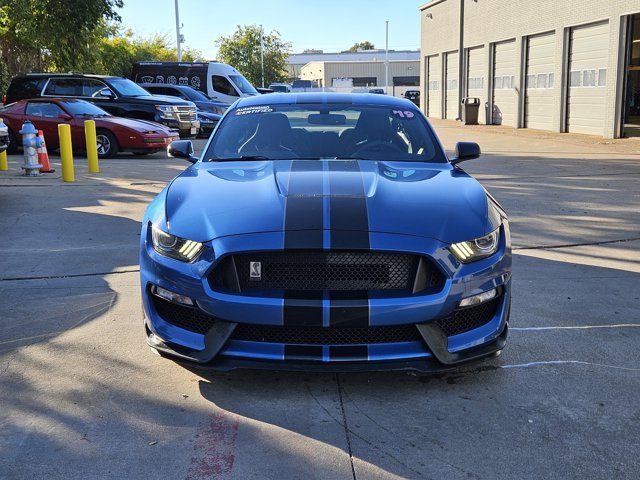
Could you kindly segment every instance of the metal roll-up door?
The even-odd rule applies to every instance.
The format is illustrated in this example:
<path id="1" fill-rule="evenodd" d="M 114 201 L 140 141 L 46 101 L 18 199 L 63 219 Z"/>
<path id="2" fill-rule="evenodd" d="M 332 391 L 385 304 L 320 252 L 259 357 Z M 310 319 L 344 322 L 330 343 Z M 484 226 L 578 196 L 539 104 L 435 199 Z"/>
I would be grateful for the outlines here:
<path id="1" fill-rule="evenodd" d="M 509 41 L 494 44 L 492 100 L 492 123 L 498 125 L 502 124 L 506 125 L 515 126 L 517 107 L 515 91 L 516 59 L 516 45 L 515 41 Z"/>
<path id="2" fill-rule="evenodd" d="M 442 101 L 440 80 L 441 78 L 441 63 L 438 55 L 435 55 L 427 57 L 427 94 L 426 115 L 429 117 L 441 118 L 442 114 L 441 110 Z"/>
<path id="3" fill-rule="evenodd" d="M 486 123 L 486 119 L 484 107 L 486 100 L 485 78 L 487 69 L 486 64 L 485 47 L 475 47 L 467 50 L 467 64 L 466 87 L 466 97 L 475 97 L 480 99 L 480 111 L 478 117 L 479 123 Z"/>
<path id="4" fill-rule="evenodd" d="M 553 113 L 554 109 L 552 88 L 555 82 L 554 74 L 555 70 L 555 34 L 552 33 L 529 37 L 527 41 L 527 56 L 525 86 L 525 116 L 524 127 L 546 130 L 554 130 Z"/>
<path id="5" fill-rule="evenodd" d="M 604 135 L 605 119 L 605 96 L 608 58 L 609 50 L 609 27 L 608 22 L 604 22 L 587 26 L 572 28 L 570 34 L 569 64 L 567 110 L 567 131 L 572 132 L 599 135 Z"/>
<path id="6" fill-rule="evenodd" d="M 458 80 L 458 67 L 459 57 L 457 52 L 445 53 L 446 64 L 445 77 L 445 86 L 446 90 L 445 99 L 445 118 L 454 120 L 458 118 L 458 105 L 459 101 Z"/>

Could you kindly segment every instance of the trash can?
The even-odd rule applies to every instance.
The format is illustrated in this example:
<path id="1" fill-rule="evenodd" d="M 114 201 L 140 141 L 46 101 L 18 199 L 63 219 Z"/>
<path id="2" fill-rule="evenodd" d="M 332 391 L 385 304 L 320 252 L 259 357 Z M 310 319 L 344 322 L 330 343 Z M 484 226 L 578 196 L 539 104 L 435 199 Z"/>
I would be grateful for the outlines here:
<path id="1" fill-rule="evenodd" d="M 462 99 L 463 108 L 462 109 L 462 118 L 463 124 L 468 125 L 477 125 L 478 123 L 479 108 L 480 104 L 480 99 L 476 97 L 466 97 Z"/>

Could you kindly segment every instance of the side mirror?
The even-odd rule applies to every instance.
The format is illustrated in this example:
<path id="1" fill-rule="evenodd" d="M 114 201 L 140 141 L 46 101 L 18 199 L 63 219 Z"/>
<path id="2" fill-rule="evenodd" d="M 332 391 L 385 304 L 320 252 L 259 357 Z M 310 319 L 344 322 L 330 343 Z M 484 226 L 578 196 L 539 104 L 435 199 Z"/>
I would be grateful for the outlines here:
<path id="1" fill-rule="evenodd" d="M 184 159 L 192 163 L 196 163 L 199 159 L 193 155 L 194 151 L 192 142 L 189 140 L 175 140 L 168 146 L 167 151 L 168 155 L 171 157 Z"/>
<path id="2" fill-rule="evenodd" d="M 474 142 L 457 142 L 455 149 L 455 155 L 450 161 L 452 165 L 456 165 L 464 161 L 478 158 L 481 154 L 481 150 L 478 144 Z"/>
<path id="3" fill-rule="evenodd" d="M 115 96 L 112 90 L 108 88 L 104 88 L 99 91 L 99 96 L 105 98 L 115 98 Z"/>

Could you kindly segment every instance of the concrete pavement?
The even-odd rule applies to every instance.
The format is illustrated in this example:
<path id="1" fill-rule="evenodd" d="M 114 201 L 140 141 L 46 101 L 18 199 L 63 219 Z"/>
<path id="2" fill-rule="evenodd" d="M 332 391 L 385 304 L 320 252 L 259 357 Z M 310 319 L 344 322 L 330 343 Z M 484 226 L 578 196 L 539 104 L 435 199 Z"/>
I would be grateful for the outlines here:
<path id="1" fill-rule="evenodd" d="M 446 148 L 452 149 L 457 140 L 478 140 L 485 155 L 465 165 L 509 211 L 515 248 L 512 327 L 507 347 L 499 358 L 450 373 L 430 376 L 400 373 L 321 375 L 243 371 L 219 374 L 181 366 L 152 354 L 146 347 L 142 331 L 137 266 L 139 223 L 146 203 L 187 164 L 158 154 L 138 159 L 127 155 L 101 162 L 101 175 L 88 176 L 77 159 L 77 184 L 65 185 L 58 179 L 26 179 L 17 177 L 18 158 L 11 158 L 11 172 L 0 174 L 0 478 L 19 478 L 257 478 L 637 478 L 639 439 L 640 337 L 640 152 L 634 143 L 608 145 L 585 138 L 462 127 L 444 120 L 435 124 Z"/>

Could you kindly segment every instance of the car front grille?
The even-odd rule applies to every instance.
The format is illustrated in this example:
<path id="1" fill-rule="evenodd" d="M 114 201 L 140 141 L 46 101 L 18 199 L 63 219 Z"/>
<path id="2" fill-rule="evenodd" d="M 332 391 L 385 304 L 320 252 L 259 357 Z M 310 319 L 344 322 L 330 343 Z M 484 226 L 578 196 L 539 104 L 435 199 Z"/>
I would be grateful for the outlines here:
<path id="1" fill-rule="evenodd" d="M 452 314 L 447 317 L 437 320 L 438 325 L 448 337 L 469 331 L 479 327 L 489 322 L 495 315 L 499 307 L 501 300 L 501 296 L 479 305 L 455 310 Z"/>
<path id="2" fill-rule="evenodd" d="M 345 345 L 391 343 L 423 341 L 415 325 L 380 326 L 374 327 L 302 327 L 238 324 L 231 337 L 232 340 L 289 344 L 320 345 Z"/>
<path id="3" fill-rule="evenodd" d="M 197 111 L 191 107 L 175 106 L 177 116 L 180 121 L 193 121 L 197 120 Z"/>
<path id="4" fill-rule="evenodd" d="M 352 299 L 361 296 L 366 297 L 367 292 L 383 291 L 387 294 L 403 296 L 419 293 L 440 291 L 444 284 L 444 278 L 441 272 L 429 259 L 418 255 L 388 252 L 350 251 L 273 251 L 237 254 L 224 259 L 213 272 L 210 278 L 212 288 L 239 293 L 281 296 L 286 292 L 319 292 L 330 291 L 353 292 Z"/>
<path id="5" fill-rule="evenodd" d="M 189 331 L 204 335 L 209 331 L 216 321 L 214 317 L 208 315 L 198 308 L 179 305 L 168 301 L 154 295 L 151 295 L 154 308 L 160 317 L 166 322 Z"/>

